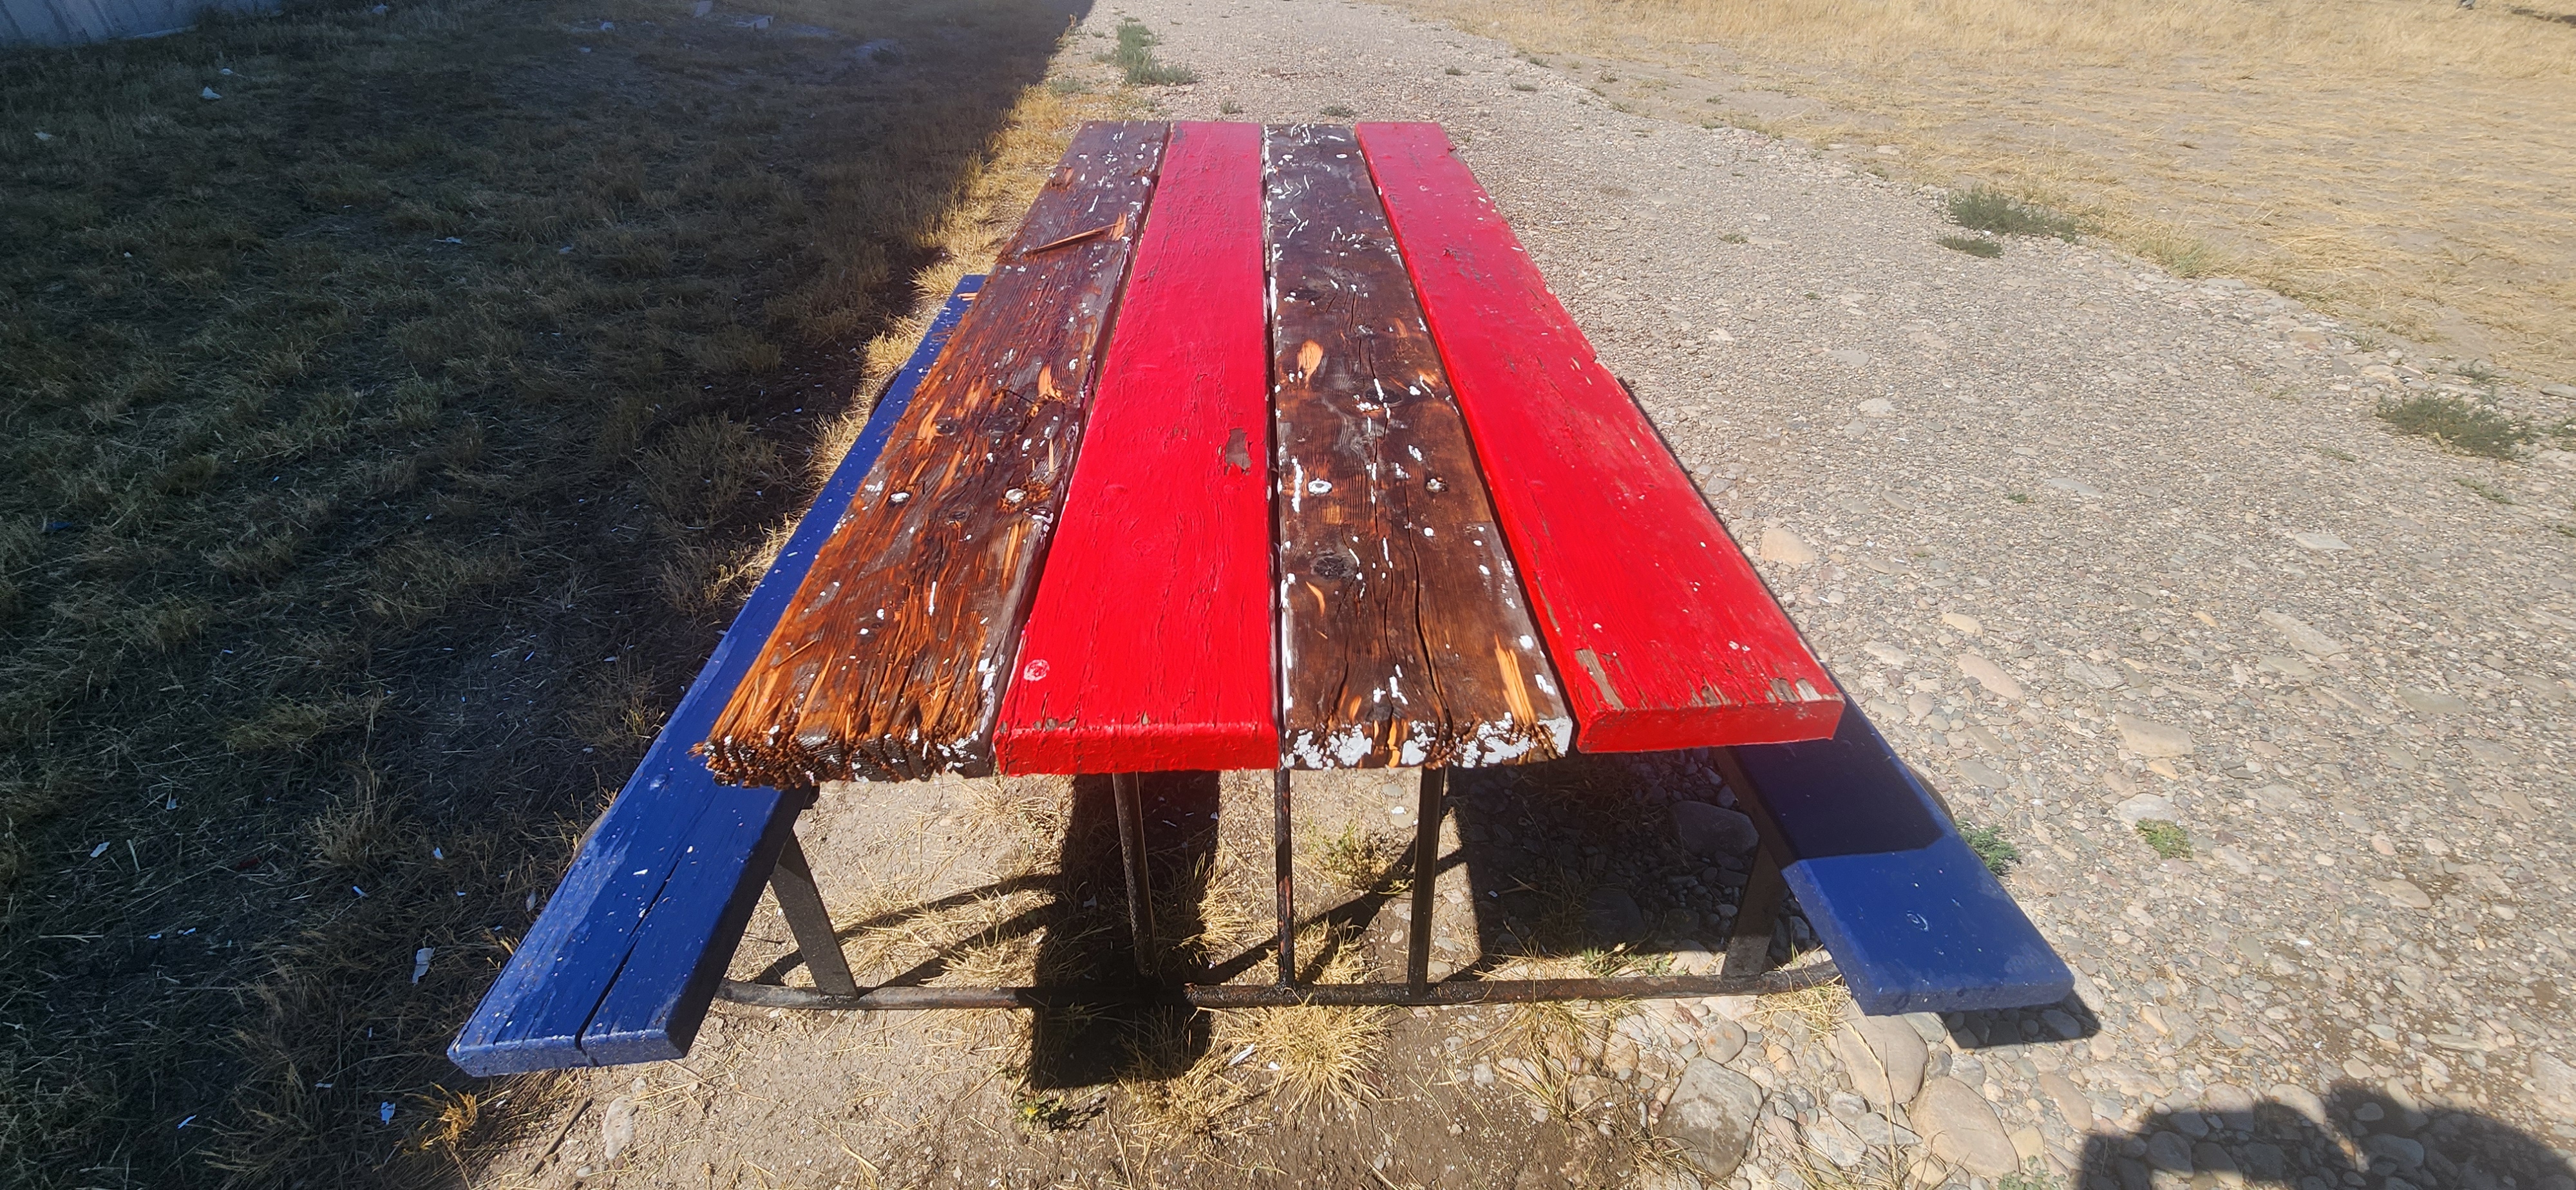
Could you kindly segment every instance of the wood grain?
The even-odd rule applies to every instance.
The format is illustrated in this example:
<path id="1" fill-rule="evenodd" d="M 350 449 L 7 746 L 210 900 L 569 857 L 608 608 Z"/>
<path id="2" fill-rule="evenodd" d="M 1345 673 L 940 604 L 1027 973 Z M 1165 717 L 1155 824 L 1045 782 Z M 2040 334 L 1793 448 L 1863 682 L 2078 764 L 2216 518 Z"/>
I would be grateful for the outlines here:
<path id="1" fill-rule="evenodd" d="M 1524 576 L 1550 653 L 1564 669 L 1582 751 L 1600 752 L 1792 741 L 1831 736 L 1843 699 L 1761 580 L 1617 378 L 1601 363 L 1440 128 L 1432 124 L 1361 124 L 1356 131 L 1492 487 L 1494 504 Z"/>
<path id="2" fill-rule="evenodd" d="M 833 779 L 918 777 L 944 770 L 989 772 L 991 736 L 1005 674 L 1080 437 L 1101 345 L 1155 178 L 1167 130 L 1160 122 L 1092 122 L 1080 129 L 858 494 L 707 740 L 708 767 L 723 781 L 791 788 Z"/>
<path id="3" fill-rule="evenodd" d="M 1255 125 L 1174 124 L 1104 362 L 1064 510 L 1022 639 L 994 741 L 998 766 L 1012 773 L 1112 773 L 1273 767 L 1280 741 L 1271 705 L 1270 552 L 1261 136 Z"/>
<path id="4" fill-rule="evenodd" d="M 1537 637 L 1438 355 L 1350 128 L 1306 125 L 1269 128 L 1265 135 L 1271 310 L 1283 763 L 1290 767 L 1473 766 L 1552 758 L 1565 751 L 1572 725 Z"/>

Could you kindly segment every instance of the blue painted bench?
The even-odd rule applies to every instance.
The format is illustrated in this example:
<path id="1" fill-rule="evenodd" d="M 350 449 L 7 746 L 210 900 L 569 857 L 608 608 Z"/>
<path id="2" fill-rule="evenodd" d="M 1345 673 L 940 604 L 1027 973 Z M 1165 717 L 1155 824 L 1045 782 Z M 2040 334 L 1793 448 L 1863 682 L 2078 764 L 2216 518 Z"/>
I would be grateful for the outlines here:
<path id="1" fill-rule="evenodd" d="M 2072 992 L 2072 973 L 1959 834 L 1943 807 L 1855 705 L 1846 705 L 1835 735 L 1825 740 L 1735 748 L 1719 752 L 1719 769 L 1762 834 L 1766 848 L 1862 1011 L 1871 1015 L 2015 1008 L 2059 1003 Z"/>
<path id="2" fill-rule="evenodd" d="M 476 1076 L 684 1057 L 761 892 L 793 849 L 792 825 L 812 792 L 718 785 L 690 747 L 707 737 L 717 715 L 775 626 L 817 549 L 832 529 L 984 279 L 971 275 L 960 282 L 917 349 L 880 396 L 860 436 L 748 600 L 631 778 L 586 838 L 571 868 L 448 1053 L 457 1066 Z M 787 866 L 790 878 L 803 876 L 800 858 Z"/>

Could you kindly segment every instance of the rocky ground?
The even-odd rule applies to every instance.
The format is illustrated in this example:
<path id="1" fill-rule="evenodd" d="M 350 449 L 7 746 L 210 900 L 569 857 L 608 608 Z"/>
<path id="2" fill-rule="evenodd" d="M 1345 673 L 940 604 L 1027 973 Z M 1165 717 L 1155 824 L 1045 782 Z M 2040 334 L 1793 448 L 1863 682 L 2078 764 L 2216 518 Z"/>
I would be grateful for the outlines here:
<path id="1" fill-rule="evenodd" d="M 1484 42 L 1371 6 L 1286 0 L 1138 0 L 1091 14 L 1087 31 L 1142 19 L 1202 81 L 1157 92 L 1171 118 L 1440 120 L 1610 363 L 1630 384 L 1848 690 L 1969 826 L 2019 852 L 2006 884 L 2080 976 L 2068 1004 L 2012 1014 L 1849 1020 L 1833 997 L 1640 1004 L 1547 1022 L 1486 1009 L 1389 1014 L 1357 1041 L 1362 1094 L 1298 1099 L 1260 1081 L 1288 1042 L 1229 1022 L 1182 1024 L 1168 1070 L 1084 1071 L 1082 1030 L 1009 1016 L 811 1021 L 727 1009 L 689 1063 L 589 1075 L 560 1124 L 489 1165 L 484 1181 L 819 1185 L 1970 1186 L 2576 1187 L 2576 1038 L 2569 1029 L 2571 798 L 2576 798 L 2576 455 L 2477 460 L 2392 431 L 2373 410 L 2408 391 L 2492 392 L 2507 407 L 2566 417 L 2576 394 L 2527 388 L 2227 279 L 2184 281 L 2098 247 L 2016 237 L 1991 261 L 1942 248 L 1942 197 L 1809 147 L 1608 109 L 1579 82 Z M 1724 789 L 1698 756 L 1501 770 L 1458 782 L 1440 916 L 1442 965 L 1696 967 L 1723 944 L 1744 862 Z M 993 944 L 986 976 L 1064 963 L 1079 946 L 1011 950 L 1015 917 L 1089 887 L 1074 877 L 1083 803 L 1044 783 L 941 782 L 898 795 L 831 790 L 807 838 L 843 919 L 938 897 L 984 906 L 960 936 Z M 1158 793 L 1159 828 L 1189 834 L 1212 960 L 1262 932 L 1267 780 L 1231 777 Z M 1300 782 L 1302 834 L 1404 837 L 1411 789 L 1373 777 Z M 1390 899 L 1360 893 L 1349 955 L 1383 969 L 1402 924 Z M 785 949 L 783 926 L 760 919 L 736 975 L 756 973 Z M 1099 81 L 1098 39 L 1076 36 L 1064 74 Z M 973 948 L 869 951 L 888 968 Z M 1210 1106 L 1184 1127 L 1184 1091 Z M 1314 871 L 1309 904 L 1337 895 Z"/>

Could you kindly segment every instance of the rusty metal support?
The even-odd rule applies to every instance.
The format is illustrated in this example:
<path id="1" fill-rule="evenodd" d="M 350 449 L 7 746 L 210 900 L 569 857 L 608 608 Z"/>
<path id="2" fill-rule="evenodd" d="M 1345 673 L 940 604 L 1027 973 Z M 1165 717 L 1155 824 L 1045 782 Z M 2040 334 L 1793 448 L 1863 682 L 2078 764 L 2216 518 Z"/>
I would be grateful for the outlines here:
<path id="1" fill-rule="evenodd" d="M 1446 768 L 1425 768 L 1420 771 L 1407 955 L 1407 984 L 1417 996 L 1429 987 L 1429 966 L 1435 886 L 1438 869 L 1438 849 L 1447 774 Z"/>
<path id="2" fill-rule="evenodd" d="M 769 882 L 816 989 L 824 994 L 850 996 L 859 994 L 853 973 L 848 966 L 807 861 L 795 836 L 789 833 Z"/>
<path id="3" fill-rule="evenodd" d="M 1722 969 L 1724 975 L 1738 977 L 1754 974 L 1767 968 L 1777 914 L 1787 888 L 1767 843 L 1756 847 L 1753 862 L 1730 936 Z"/>
<path id="4" fill-rule="evenodd" d="M 1140 974 L 1152 973 L 1153 920 L 1150 899 L 1150 876 L 1146 864 L 1143 813 L 1137 773 L 1112 774 L 1114 810 L 1118 824 L 1134 965 Z"/>
<path id="5" fill-rule="evenodd" d="M 1296 983 L 1294 881 L 1290 798 L 1291 779 L 1289 770 L 1282 768 L 1274 772 L 1274 860 L 1276 883 L 1277 941 L 1276 952 L 1279 987 L 1290 987 Z"/>
<path id="6" fill-rule="evenodd" d="M 1741 978 L 1730 976 L 1652 976 L 1533 980 L 1449 979 L 1418 988 L 1409 983 L 1304 984 L 1292 987 L 1267 984 L 1153 986 L 1072 984 L 1048 987 L 879 987 L 857 996 L 830 996 L 799 988 L 725 981 L 716 992 L 718 999 L 759 1007 L 835 1011 L 898 1011 L 956 1009 L 1050 1009 L 1121 1004 L 1168 1003 L 1212 1010 L 1305 1006 L 1438 1006 L 1592 999 L 1658 999 L 1777 994 L 1829 983 L 1839 974 L 1829 962 Z"/>

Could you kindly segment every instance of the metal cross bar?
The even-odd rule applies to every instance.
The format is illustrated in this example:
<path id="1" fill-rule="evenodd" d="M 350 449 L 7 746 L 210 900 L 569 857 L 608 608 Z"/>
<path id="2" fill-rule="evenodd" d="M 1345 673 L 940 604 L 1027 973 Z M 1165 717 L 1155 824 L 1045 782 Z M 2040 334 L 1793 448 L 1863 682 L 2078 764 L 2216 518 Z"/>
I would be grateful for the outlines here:
<path id="1" fill-rule="evenodd" d="M 1406 979 L 1402 982 L 1302 983 L 1295 978 L 1295 915 L 1290 773 L 1283 769 L 1274 773 L 1274 858 L 1277 889 L 1279 979 L 1271 984 L 1080 983 L 1041 987 L 856 986 L 805 858 L 791 835 L 770 881 L 815 985 L 812 989 L 724 980 L 716 997 L 753 1006 L 834 1011 L 901 1011 L 951 1009 L 1049 1009 L 1118 1004 L 1179 1004 L 1202 1010 L 1294 1006 L 1431 1006 L 1589 999 L 1634 999 L 1776 994 L 1824 984 L 1839 976 L 1830 961 L 1793 969 L 1770 969 L 1769 949 L 1786 887 L 1767 836 L 1756 852 L 1721 970 L 1717 974 L 1506 980 L 1428 978 L 1440 831 L 1445 812 L 1446 769 L 1421 770 L 1408 926 Z M 1127 891 L 1129 924 L 1139 974 L 1153 972 L 1151 888 L 1145 853 L 1143 812 L 1137 773 L 1111 776 Z"/>

